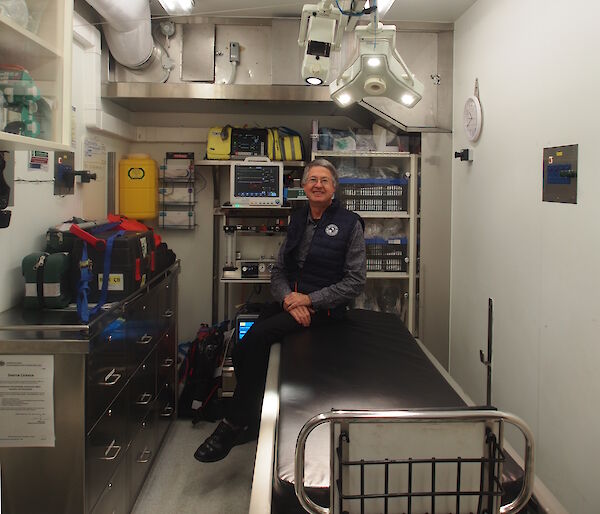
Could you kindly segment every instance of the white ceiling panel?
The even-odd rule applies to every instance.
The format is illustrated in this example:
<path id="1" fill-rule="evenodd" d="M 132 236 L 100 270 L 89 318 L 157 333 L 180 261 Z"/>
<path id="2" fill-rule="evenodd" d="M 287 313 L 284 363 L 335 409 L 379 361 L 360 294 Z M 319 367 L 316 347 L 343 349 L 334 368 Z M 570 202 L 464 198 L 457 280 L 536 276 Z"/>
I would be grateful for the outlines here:
<path id="1" fill-rule="evenodd" d="M 193 14 L 204 16 L 257 17 L 271 18 L 276 17 L 299 17 L 304 3 L 317 4 L 316 0 L 301 2 L 294 0 L 195 0 L 195 6 Z M 385 22 L 404 21 L 433 22 L 454 22 L 477 0 L 396 0 L 385 18 Z M 165 14 L 157 0 L 151 0 L 153 14 Z"/>

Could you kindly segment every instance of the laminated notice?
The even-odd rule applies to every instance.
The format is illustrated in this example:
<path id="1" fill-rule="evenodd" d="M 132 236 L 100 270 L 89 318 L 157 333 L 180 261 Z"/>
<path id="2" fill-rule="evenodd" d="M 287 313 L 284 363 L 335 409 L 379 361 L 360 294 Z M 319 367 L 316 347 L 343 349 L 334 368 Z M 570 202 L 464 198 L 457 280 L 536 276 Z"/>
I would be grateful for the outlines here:
<path id="1" fill-rule="evenodd" d="M 54 355 L 0 355 L 0 424 L 0 447 L 55 447 L 54 411 Z"/>

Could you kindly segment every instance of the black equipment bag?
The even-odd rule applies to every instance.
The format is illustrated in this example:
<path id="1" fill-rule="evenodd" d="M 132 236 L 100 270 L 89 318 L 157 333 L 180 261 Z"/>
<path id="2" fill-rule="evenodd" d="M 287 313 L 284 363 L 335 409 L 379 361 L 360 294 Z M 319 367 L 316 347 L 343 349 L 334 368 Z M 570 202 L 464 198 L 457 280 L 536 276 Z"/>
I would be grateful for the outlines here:
<path id="1" fill-rule="evenodd" d="M 72 224 L 77 224 L 82 230 L 89 230 L 99 225 L 99 222 L 93 221 L 89 221 L 79 218 L 73 217 L 72 219 L 48 229 L 46 233 L 46 246 L 45 251 L 50 254 L 62 252 L 72 252 L 75 241 L 78 239 L 76 235 L 69 231 Z"/>
<path id="2" fill-rule="evenodd" d="M 115 302 L 124 299 L 145 285 L 152 276 L 154 239 L 151 231 L 143 232 L 126 231 L 114 240 L 110 258 L 109 279 L 106 302 Z M 105 249 L 99 250 L 90 244 L 87 245 L 88 263 L 91 268 L 92 278 L 89 283 L 88 302 L 95 303 L 100 299 L 102 284 L 105 272 L 104 265 Z M 82 260 L 84 241 L 80 239 L 76 239 L 73 246 L 72 259 L 73 278 L 72 283 L 78 286 L 81 276 Z M 107 240 L 114 235 L 114 230 L 93 234 L 99 239 Z"/>
<path id="3" fill-rule="evenodd" d="M 224 335 L 221 327 L 209 327 L 203 326 L 198 332 L 179 371 L 179 385 L 183 388 L 180 395 L 178 407 L 178 417 L 191 418 L 194 425 L 201 420 L 214 421 L 222 417 L 221 406 L 218 400 L 218 395 L 222 377 L 221 372 L 224 353 Z"/>
<path id="4" fill-rule="evenodd" d="M 166 243 L 162 242 L 155 248 L 155 275 L 160 273 L 175 263 L 176 259 L 176 255 L 173 250 L 169 249 Z"/>

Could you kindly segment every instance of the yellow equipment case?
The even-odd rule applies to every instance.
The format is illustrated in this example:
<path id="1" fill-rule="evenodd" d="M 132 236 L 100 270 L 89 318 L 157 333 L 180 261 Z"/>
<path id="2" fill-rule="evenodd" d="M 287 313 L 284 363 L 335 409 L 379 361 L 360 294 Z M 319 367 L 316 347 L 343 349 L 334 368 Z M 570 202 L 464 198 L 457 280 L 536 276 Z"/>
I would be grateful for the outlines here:
<path id="1" fill-rule="evenodd" d="M 276 127 L 263 129 L 257 128 L 239 128 L 227 126 L 223 127 L 213 127 L 209 129 L 207 141 L 207 159 L 215 160 L 243 159 L 249 156 L 267 156 L 273 161 L 284 161 L 303 160 L 304 156 L 302 141 L 300 134 L 286 127 Z"/>

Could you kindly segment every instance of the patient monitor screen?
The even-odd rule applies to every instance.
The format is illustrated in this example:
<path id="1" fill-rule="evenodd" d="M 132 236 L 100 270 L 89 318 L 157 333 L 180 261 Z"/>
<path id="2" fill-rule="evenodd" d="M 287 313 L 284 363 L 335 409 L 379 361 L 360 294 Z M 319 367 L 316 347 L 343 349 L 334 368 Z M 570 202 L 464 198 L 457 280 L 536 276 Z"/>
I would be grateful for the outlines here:
<path id="1" fill-rule="evenodd" d="M 281 165 L 265 164 L 256 164 L 252 165 L 240 164 L 232 165 L 232 194 L 231 203 L 235 206 L 281 206 L 283 202 L 283 193 L 282 189 L 283 175 L 283 169 Z"/>
<path id="2" fill-rule="evenodd" d="M 238 327 L 239 332 L 238 335 L 238 340 L 242 340 L 245 335 L 254 323 L 254 321 L 247 320 L 245 321 L 240 321 Z"/>

